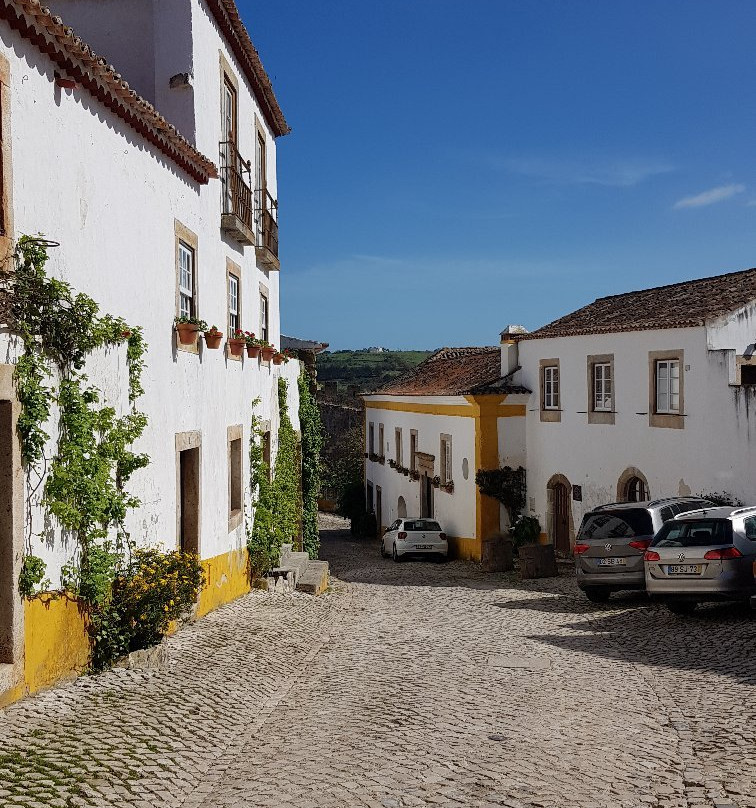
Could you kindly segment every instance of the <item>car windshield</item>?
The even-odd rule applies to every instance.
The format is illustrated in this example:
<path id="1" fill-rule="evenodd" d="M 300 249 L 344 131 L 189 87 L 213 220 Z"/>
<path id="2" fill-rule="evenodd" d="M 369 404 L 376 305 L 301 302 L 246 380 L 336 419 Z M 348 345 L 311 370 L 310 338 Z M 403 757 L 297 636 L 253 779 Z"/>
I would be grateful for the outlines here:
<path id="1" fill-rule="evenodd" d="M 732 533 L 731 524 L 728 520 L 703 519 L 699 520 L 674 521 L 666 523 L 660 530 L 650 545 L 656 547 L 698 547 L 727 544 L 732 544 Z"/>
<path id="2" fill-rule="evenodd" d="M 438 523 L 432 520 L 423 519 L 404 521 L 404 530 L 409 531 L 440 531 L 441 529 Z"/>
<path id="3" fill-rule="evenodd" d="M 617 538 L 632 538 L 636 536 L 649 536 L 653 534 L 653 527 L 651 517 L 647 510 L 639 508 L 637 509 L 619 509 L 615 511 L 605 510 L 588 514 L 585 516 L 578 535 L 578 540 L 603 540 Z"/>

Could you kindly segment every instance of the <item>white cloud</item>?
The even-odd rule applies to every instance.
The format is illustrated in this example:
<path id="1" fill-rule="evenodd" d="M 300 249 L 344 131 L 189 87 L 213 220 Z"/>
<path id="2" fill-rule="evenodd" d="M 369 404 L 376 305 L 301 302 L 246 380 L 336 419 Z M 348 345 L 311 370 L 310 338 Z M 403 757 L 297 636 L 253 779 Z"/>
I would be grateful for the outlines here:
<path id="1" fill-rule="evenodd" d="M 611 187 L 632 187 L 652 177 L 673 171 L 675 167 L 664 161 L 642 158 L 621 158 L 610 160 L 591 158 L 570 159 L 566 160 L 528 157 L 517 158 L 493 158 L 491 162 L 495 168 L 560 184 L 584 184 Z"/>
<path id="2" fill-rule="evenodd" d="M 730 185 L 719 186 L 689 197 L 685 197 L 679 200 L 673 205 L 673 209 L 696 208 L 711 205 L 725 200 L 745 191 L 745 185 L 741 184 L 728 184 Z"/>

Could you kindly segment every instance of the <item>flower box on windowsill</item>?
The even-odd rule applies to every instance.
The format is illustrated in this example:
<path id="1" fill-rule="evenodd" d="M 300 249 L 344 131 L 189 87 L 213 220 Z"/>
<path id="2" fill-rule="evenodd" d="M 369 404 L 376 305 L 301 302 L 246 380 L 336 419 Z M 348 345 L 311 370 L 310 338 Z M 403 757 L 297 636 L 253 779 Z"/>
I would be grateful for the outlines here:
<path id="1" fill-rule="evenodd" d="M 446 483 L 444 483 L 439 486 L 441 490 L 442 490 L 449 494 L 453 493 L 454 489 L 454 484 L 453 480 Z"/>
<path id="2" fill-rule="evenodd" d="M 229 339 L 228 342 L 229 352 L 232 356 L 237 357 L 241 357 L 244 351 L 246 343 L 245 339 Z"/>

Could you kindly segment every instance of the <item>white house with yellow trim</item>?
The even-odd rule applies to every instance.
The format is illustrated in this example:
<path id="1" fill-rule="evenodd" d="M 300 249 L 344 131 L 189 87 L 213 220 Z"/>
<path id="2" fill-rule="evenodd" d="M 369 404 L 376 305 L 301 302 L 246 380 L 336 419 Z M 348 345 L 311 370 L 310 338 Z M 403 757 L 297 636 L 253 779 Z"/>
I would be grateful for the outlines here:
<path id="1" fill-rule="evenodd" d="M 434 515 L 448 536 L 451 550 L 458 557 L 480 560 L 483 539 L 508 528 L 506 512 L 495 500 L 482 496 L 475 482 L 476 469 L 492 469 L 504 465 L 520 466 L 524 461 L 525 413 L 529 391 L 509 381 L 507 368 L 502 372 L 500 348 L 445 348 L 432 355 L 408 375 L 365 397 L 366 492 L 368 509 L 374 511 L 381 532 L 398 517 Z"/>
<path id="2" fill-rule="evenodd" d="M 276 139 L 289 131 L 269 79 L 232 0 L 49 0 L 50 10 L 36 0 L 0 0 L 0 257 L 8 258 L 19 235 L 41 233 L 60 245 L 50 251 L 47 272 L 91 296 L 103 311 L 142 327 L 148 348 L 140 409 L 150 421 L 135 450 L 150 455 L 151 465 L 135 474 L 128 486 L 143 504 L 128 516 L 126 527 L 137 544 L 196 550 L 205 564 L 208 583 L 200 598 L 200 615 L 248 590 L 244 513 L 250 511 L 248 449 L 253 412 L 268 431 L 270 456 L 275 459 L 278 425 L 277 381 L 282 375 L 289 381 L 289 412 L 297 429 L 297 361 L 278 367 L 270 361 L 210 349 L 200 335 L 187 345 L 178 343 L 172 322 L 178 314 L 198 317 L 228 333 L 238 327 L 278 346 L 280 338 Z M 53 589 L 59 586 L 61 566 L 75 555 L 75 546 L 47 523 L 37 498 L 27 510 L 31 490 L 21 462 L 15 429 L 19 408 L 12 376 L 18 346 L 3 332 L 0 376 L 0 485 L 4 498 L 0 523 L 0 704 L 83 669 L 88 650 L 84 623 L 74 600 L 22 601 L 17 592 L 22 555 L 31 553 L 44 559 Z M 104 400 L 123 415 L 129 407 L 124 347 L 95 355 L 86 370 Z M 53 432 L 46 456 L 54 454 Z"/>

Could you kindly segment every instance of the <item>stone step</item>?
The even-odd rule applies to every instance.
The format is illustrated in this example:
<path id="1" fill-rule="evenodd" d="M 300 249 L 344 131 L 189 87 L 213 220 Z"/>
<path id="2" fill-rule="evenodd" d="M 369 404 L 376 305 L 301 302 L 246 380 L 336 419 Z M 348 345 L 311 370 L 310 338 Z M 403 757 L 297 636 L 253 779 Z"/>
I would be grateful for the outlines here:
<path id="1" fill-rule="evenodd" d="M 296 590 L 315 595 L 320 595 L 328 588 L 329 582 L 329 569 L 328 562 L 324 561 L 316 561 L 310 560 L 302 576 L 297 580 Z"/>

